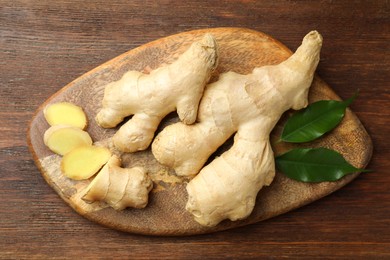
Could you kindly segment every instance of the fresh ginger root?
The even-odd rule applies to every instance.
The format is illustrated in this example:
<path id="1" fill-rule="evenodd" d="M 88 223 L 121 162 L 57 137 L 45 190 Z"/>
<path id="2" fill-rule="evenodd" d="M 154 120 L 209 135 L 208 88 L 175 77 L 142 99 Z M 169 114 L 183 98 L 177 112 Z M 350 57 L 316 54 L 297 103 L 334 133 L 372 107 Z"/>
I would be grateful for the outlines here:
<path id="1" fill-rule="evenodd" d="M 290 108 L 297 109 L 304 108 L 308 103 L 308 93 L 319 59 L 319 55 L 322 44 L 322 37 L 318 32 L 312 31 L 303 38 L 302 44 L 292 56 L 280 64 L 255 68 L 251 74 L 243 75 L 232 72 L 228 72 L 221 75 L 218 81 L 207 86 L 199 107 L 197 124 L 191 125 L 185 125 L 180 122 L 166 127 L 156 138 L 152 146 L 152 151 L 157 160 L 161 163 L 174 168 L 178 175 L 192 177 L 199 174 L 187 184 L 187 190 L 189 197 L 186 208 L 201 225 L 213 226 L 225 219 L 236 220 L 245 218 L 252 212 L 258 191 L 265 185 L 269 185 L 272 181 L 275 174 L 274 157 L 269 141 L 269 134 L 283 113 Z M 210 155 L 233 134 L 235 134 L 233 146 L 229 150 L 213 161 L 199 172 Z"/>
<path id="2" fill-rule="evenodd" d="M 60 155 L 64 155 L 79 146 L 92 145 L 92 140 L 89 134 L 79 128 L 71 126 L 63 125 L 54 125 L 44 132 L 44 142 L 47 147 L 52 151 Z"/>
<path id="3" fill-rule="evenodd" d="M 140 208 L 144 208 L 148 202 L 148 194 L 153 186 L 153 182 L 147 174 L 144 168 L 140 167 L 128 168 L 121 168 L 120 165 L 121 164 L 120 160 L 117 156 L 113 155 L 107 163 L 101 170 L 87 188 L 82 200 L 84 200 L 90 203 L 97 201 L 104 201 L 116 210 L 121 210 L 127 207 Z"/>
<path id="4" fill-rule="evenodd" d="M 82 180 L 87 179 L 91 177 L 96 174 L 109 159 L 111 156 L 111 152 L 107 148 L 89 145 L 76 147 L 68 153 L 63 156 L 61 163 L 61 170 L 64 175 L 69 178 L 76 180 Z"/>
<path id="5" fill-rule="evenodd" d="M 43 112 L 46 120 L 51 126 L 58 125 L 67 125 L 76 127 L 81 129 L 85 129 L 87 125 L 87 118 L 82 108 L 78 106 L 68 102 L 62 102 L 58 103 L 55 103 L 46 107 Z"/>
<path id="6" fill-rule="evenodd" d="M 275 169 L 273 152 L 269 140 L 252 136 L 250 139 L 245 135 L 246 131 L 241 131 L 235 135 L 234 144 L 227 152 L 223 153 L 221 157 L 216 158 L 212 163 L 204 167 L 198 175 L 190 181 L 186 188 L 189 196 L 186 208 L 194 217 L 197 222 L 205 226 L 214 226 L 224 219 L 229 219 L 233 221 L 246 218 L 252 211 L 255 205 L 257 193 L 262 187 L 270 185 L 275 175 Z"/>
<path id="7" fill-rule="evenodd" d="M 218 60 L 218 55 L 217 46 L 214 37 L 207 33 L 202 40 L 194 43 L 173 63 L 155 70 L 149 74 L 145 74 L 137 71 L 130 71 L 124 74 L 122 78 L 118 81 L 111 83 L 106 86 L 102 104 L 102 108 L 96 117 L 96 121 L 101 127 L 110 128 L 117 126 L 124 118 L 130 115 L 134 115 L 131 119 L 122 126 L 113 137 L 113 142 L 116 148 L 124 152 L 132 152 L 145 149 L 150 145 L 160 121 L 169 113 L 176 110 L 181 120 L 186 124 L 191 124 L 195 122 L 197 114 L 199 102 L 203 93 L 204 88 L 212 73 L 217 66 Z"/>

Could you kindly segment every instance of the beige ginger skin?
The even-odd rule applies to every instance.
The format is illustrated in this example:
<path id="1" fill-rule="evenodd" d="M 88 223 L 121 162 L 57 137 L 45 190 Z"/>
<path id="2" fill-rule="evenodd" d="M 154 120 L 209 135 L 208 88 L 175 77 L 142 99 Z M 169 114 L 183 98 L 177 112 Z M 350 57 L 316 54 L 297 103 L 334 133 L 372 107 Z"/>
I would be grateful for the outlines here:
<path id="1" fill-rule="evenodd" d="M 306 107 L 308 103 L 308 93 L 319 59 L 319 55 L 322 44 L 322 37 L 318 32 L 312 31 L 304 37 L 302 44 L 292 56 L 285 61 L 277 65 L 259 67 L 254 69 L 251 74 L 243 75 L 232 72 L 228 72 L 221 75 L 218 81 L 207 86 L 199 107 L 197 123 L 193 125 L 186 125 L 179 122 L 165 128 L 156 138 L 152 146 L 152 151 L 157 160 L 161 163 L 174 168 L 178 175 L 190 177 L 196 176 L 187 184 L 187 190 L 189 197 L 186 208 L 194 217 L 196 221 L 205 226 L 214 226 L 224 219 L 237 220 L 245 218 L 252 212 L 258 191 L 265 185 L 269 185 L 273 180 L 275 173 L 274 156 L 269 140 L 269 134 L 284 112 L 289 109 L 300 109 Z M 235 133 L 233 146 L 227 151 L 200 170 L 212 153 L 228 139 Z"/>
<path id="2" fill-rule="evenodd" d="M 148 195 L 153 186 L 153 182 L 147 174 L 144 168 L 140 167 L 126 168 L 120 168 L 121 162 L 117 156 L 113 155 L 107 163 L 101 170 L 86 189 L 83 199 L 87 202 L 102 201 L 106 202 L 109 205 L 116 210 L 122 210 L 128 207 L 137 208 L 144 208 L 148 202 Z"/>
<path id="3" fill-rule="evenodd" d="M 124 118 L 130 115 L 135 115 L 119 129 L 112 139 L 116 148 L 123 152 L 133 152 L 146 149 L 150 145 L 160 121 L 170 112 L 177 110 L 180 120 L 186 124 L 191 124 L 195 122 L 197 115 L 199 102 L 202 96 L 205 86 L 218 64 L 218 51 L 216 42 L 212 34 L 207 34 L 199 41 L 194 43 L 173 63 L 155 70 L 148 75 L 137 71 L 130 71 L 124 74 L 121 79 L 106 86 L 101 110 L 96 117 L 96 121 L 101 127 L 110 128 L 117 126 Z"/>

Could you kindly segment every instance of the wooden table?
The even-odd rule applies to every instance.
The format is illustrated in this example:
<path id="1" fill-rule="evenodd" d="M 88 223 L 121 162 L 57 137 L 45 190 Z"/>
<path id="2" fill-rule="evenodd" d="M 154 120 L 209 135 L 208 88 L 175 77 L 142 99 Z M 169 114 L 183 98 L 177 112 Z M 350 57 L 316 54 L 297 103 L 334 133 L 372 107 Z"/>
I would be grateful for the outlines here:
<path id="1" fill-rule="evenodd" d="M 134 1 L 4 0 L 0 2 L 0 158 L 0 258 L 8 259 L 31 258 L 37 259 L 82 257 L 89 258 L 253 258 L 261 257 L 281 258 L 390 259 L 390 156 L 388 136 L 390 132 L 389 85 L 390 50 L 389 45 L 390 5 L 388 1 L 308 1 L 304 3 L 288 1 Z M 153 237 L 129 234 L 109 229 L 86 220 L 68 207 L 46 183 L 34 163 L 26 145 L 26 130 L 33 113 L 42 102 L 72 80 L 121 53 L 158 38 L 193 29 L 228 26 L 245 27 L 270 34 L 294 50 L 308 31 L 316 28 L 325 37 L 318 73 L 342 98 L 348 98 L 359 88 L 359 97 L 351 106 L 373 139 L 374 153 L 368 168 L 374 171 L 362 175 L 342 189 L 312 204 L 273 219 L 237 229 L 211 234 L 188 237 Z"/>

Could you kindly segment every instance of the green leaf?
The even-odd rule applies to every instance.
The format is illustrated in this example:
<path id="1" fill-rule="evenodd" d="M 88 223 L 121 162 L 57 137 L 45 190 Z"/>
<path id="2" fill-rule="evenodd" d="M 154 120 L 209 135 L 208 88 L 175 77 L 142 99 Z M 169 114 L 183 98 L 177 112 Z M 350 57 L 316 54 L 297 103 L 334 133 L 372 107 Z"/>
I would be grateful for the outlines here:
<path id="1" fill-rule="evenodd" d="M 298 181 L 307 182 L 337 181 L 348 174 L 356 172 L 363 172 L 367 170 L 356 168 L 347 162 L 342 155 L 335 151 L 324 148 L 311 148 L 307 149 L 297 148 L 290 151 L 275 158 L 276 164 L 278 169 L 290 178 Z"/>
<path id="2" fill-rule="evenodd" d="M 285 125 L 282 133 L 281 140 L 286 142 L 299 143 L 308 142 L 316 139 L 333 129 L 340 123 L 344 116 L 346 108 L 353 102 L 357 95 L 357 92 L 354 96 L 344 101 L 326 100 L 316 102 L 311 104 L 306 108 L 300 111 L 299 111 L 289 118 Z"/>

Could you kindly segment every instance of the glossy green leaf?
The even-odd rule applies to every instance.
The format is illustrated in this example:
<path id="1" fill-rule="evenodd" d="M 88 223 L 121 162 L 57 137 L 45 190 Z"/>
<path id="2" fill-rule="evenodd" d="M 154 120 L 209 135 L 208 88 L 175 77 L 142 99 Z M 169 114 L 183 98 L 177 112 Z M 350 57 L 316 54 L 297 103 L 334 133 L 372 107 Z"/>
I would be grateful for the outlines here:
<path id="1" fill-rule="evenodd" d="M 353 102 L 357 95 L 356 93 L 354 96 L 344 101 L 326 100 L 319 101 L 311 104 L 306 108 L 300 111 L 299 111 L 289 118 L 284 127 L 281 138 L 282 141 L 296 143 L 308 142 L 316 139 L 333 129 L 340 123 L 344 116 L 346 108 Z"/>
<path id="2" fill-rule="evenodd" d="M 298 181 L 307 182 L 313 182 L 336 181 L 348 174 L 356 172 L 362 172 L 367 170 L 356 168 L 347 162 L 342 155 L 335 151 L 324 148 L 315 148 L 303 149 L 299 148 L 291 150 L 288 152 L 276 157 L 276 164 L 278 169 L 290 178 Z"/>

